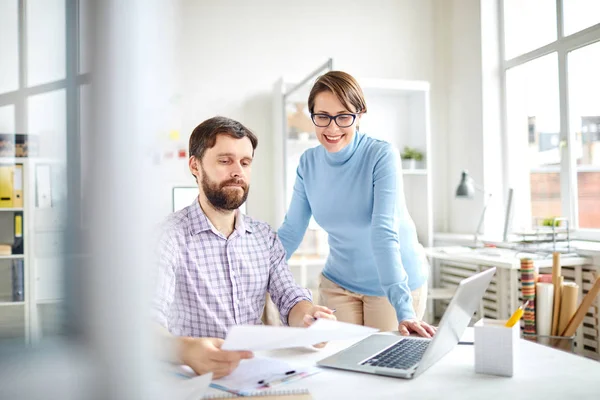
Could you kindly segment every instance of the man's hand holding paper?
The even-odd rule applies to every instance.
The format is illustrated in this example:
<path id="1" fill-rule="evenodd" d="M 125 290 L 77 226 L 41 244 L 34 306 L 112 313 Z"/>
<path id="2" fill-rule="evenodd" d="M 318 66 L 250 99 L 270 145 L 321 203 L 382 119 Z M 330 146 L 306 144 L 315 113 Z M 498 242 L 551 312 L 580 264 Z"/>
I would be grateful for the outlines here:
<path id="1" fill-rule="evenodd" d="M 333 340 L 342 340 L 367 336 L 379 330 L 373 328 L 341 322 L 325 318 L 318 318 L 307 328 L 254 325 L 238 325 L 231 327 L 222 346 L 222 350 L 245 351 L 257 351 L 309 346 Z"/>
<path id="2" fill-rule="evenodd" d="M 332 314 L 336 311 L 323 306 L 317 306 L 319 305 L 311 307 L 305 315 L 303 319 L 304 325 L 306 327 L 310 327 L 317 319 L 322 318 L 333 320 L 337 320 L 337 318 Z M 312 345 L 316 348 L 322 348 L 326 346 L 327 342 L 324 342 Z"/>

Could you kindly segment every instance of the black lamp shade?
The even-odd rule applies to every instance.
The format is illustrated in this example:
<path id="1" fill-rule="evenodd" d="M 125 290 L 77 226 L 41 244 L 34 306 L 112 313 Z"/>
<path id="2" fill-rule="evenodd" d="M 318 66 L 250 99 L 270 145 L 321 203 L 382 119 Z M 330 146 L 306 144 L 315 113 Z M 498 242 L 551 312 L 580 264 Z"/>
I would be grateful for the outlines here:
<path id="1" fill-rule="evenodd" d="M 467 171 L 462 171 L 461 180 L 456 190 L 456 198 L 472 198 L 474 194 L 475 190 L 472 180 Z"/>

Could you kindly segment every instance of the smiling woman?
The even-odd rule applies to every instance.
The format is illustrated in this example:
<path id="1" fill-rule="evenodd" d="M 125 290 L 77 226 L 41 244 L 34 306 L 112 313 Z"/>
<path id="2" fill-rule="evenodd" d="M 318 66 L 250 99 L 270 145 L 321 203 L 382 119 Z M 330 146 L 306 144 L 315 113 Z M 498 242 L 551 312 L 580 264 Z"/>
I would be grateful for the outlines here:
<path id="1" fill-rule="evenodd" d="M 373 327 L 385 331 L 398 330 L 403 334 L 414 332 L 424 336 L 432 336 L 436 330 L 421 320 L 425 309 L 428 266 L 417 238 L 415 225 L 407 211 L 398 154 L 390 143 L 372 138 L 359 131 L 359 124 L 367 109 L 362 89 L 352 75 L 339 71 L 330 71 L 317 79 L 308 96 L 308 106 L 320 146 L 309 149 L 302 154 L 297 171 L 292 200 L 283 224 L 278 233 L 289 259 L 298 248 L 312 216 L 329 236 L 330 254 L 322 273 L 319 294 L 322 303 L 337 310 L 338 320 Z"/>

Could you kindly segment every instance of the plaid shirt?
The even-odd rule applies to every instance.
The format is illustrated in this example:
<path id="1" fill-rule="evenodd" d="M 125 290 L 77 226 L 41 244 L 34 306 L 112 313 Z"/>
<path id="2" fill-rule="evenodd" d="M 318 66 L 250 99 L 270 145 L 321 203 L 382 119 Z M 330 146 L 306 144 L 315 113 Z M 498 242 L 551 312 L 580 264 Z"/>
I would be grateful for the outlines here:
<path id="1" fill-rule="evenodd" d="M 310 293 L 296 284 L 285 260 L 285 251 L 276 234 L 268 224 L 254 220 L 237 211 L 235 229 L 228 239 L 212 225 L 196 200 L 189 206 L 167 217 L 159 245 L 159 263 L 156 290 L 153 301 L 153 307 L 157 321 L 176 336 L 206 337 L 224 338 L 230 326 L 242 324 L 260 325 L 267 291 L 269 292 L 281 315 L 282 322 L 287 325 L 289 311 L 301 300 L 311 301 Z"/>

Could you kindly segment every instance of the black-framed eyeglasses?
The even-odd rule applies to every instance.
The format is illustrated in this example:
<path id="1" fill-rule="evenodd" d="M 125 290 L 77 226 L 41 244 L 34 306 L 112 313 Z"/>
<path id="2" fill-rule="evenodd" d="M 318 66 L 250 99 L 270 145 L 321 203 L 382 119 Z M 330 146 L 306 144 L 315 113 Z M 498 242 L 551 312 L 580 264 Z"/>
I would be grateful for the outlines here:
<path id="1" fill-rule="evenodd" d="M 311 114 L 311 118 L 314 124 L 318 127 L 328 127 L 333 119 L 339 128 L 346 128 L 352 126 L 358 114 L 339 114 L 335 116 L 331 116 L 326 114 L 317 113 L 319 114 Z"/>

